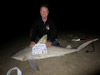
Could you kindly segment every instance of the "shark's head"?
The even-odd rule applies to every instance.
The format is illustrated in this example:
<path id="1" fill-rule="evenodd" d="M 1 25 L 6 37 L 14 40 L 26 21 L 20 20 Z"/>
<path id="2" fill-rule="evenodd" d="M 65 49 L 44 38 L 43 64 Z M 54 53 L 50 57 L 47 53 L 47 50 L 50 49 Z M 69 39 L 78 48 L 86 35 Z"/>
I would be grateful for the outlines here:
<path id="1" fill-rule="evenodd" d="M 26 48 L 18 52 L 11 56 L 13 58 L 17 60 L 19 60 L 24 61 L 28 59 L 29 55 L 30 55 L 31 58 L 32 50 L 30 47 L 26 47 Z M 37 42 L 40 44 L 45 44 L 47 41 L 47 35 L 45 35 Z"/>
<path id="2" fill-rule="evenodd" d="M 45 44 L 47 41 L 47 35 L 45 35 L 36 43 L 39 44 Z"/>

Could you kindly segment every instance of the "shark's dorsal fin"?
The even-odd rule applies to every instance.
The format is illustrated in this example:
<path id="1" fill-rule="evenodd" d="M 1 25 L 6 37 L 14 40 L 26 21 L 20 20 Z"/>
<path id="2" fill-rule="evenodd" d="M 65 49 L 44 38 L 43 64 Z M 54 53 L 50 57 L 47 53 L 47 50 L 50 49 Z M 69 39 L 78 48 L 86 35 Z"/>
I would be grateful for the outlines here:
<path id="1" fill-rule="evenodd" d="M 45 44 L 47 41 L 47 35 L 46 35 L 42 36 L 42 38 L 36 43 L 41 44 Z"/>

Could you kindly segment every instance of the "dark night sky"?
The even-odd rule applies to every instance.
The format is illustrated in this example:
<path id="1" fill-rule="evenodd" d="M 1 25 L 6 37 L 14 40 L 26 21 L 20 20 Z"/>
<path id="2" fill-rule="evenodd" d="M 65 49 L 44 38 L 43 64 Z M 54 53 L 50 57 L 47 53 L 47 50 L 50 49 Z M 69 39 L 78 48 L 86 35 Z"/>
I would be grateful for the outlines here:
<path id="1" fill-rule="evenodd" d="M 2 20 L 1 20 L 2 22 L 0 28 L 0 33 L 2 38 L 6 37 L 4 36 L 8 36 L 19 35 L 29 33 L 29 30 L 31 26 L 33 21 L 34 21 L 34 19 L 40 15 L 39 13 L 39 9 L 41 4 L 47 4 L 49 6 L 49 10 L 50 12 L 49 16 L 52 17 L 55 22 L 59 32 L 60 29 L 61 30 L 83 30 L 85 31 L 86 30 L 95 32 L 94 31 L 98 32 L 96 31 L 99 31 L 100 33 L 99 28 L 99 26 L 97 25 L 100 25 L 100 24 L 98 24 L 98 16 L 99 11 L 98 8 L 98 4 L 97 4 L 93 2 L 71 2 L 60 0 L 61 1 L 55 0 L 49 0 L 51 1 L 45 0 L 40 0 L 42 1 L 36 0 L 36 1 L 34 0 L 34 2 L 29 2 L 25 1 L 21 2 L 2 2 L 1 12 Z"/>

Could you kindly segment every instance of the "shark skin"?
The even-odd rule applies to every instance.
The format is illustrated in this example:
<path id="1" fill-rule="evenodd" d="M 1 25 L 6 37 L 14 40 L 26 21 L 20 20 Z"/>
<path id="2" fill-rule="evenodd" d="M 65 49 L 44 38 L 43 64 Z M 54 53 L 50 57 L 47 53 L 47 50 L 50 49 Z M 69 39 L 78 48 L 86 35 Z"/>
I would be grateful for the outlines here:
<path id="1" fill-rule="evenodd" d="M 98 40 L 100 39 L 92 39 L 94 40 L 90 40 L 82 44 L 78 47 L 75 49 L 69 49 L 62 47 L 57 46 L 53 46 L 47 47 L 47 53 L 44 54 L 32 55 L 32 48 L 28 47 L 26 47 L 26 48 L 21 50 L 13 55 L 11 58 L 22 61 L 27 61 L 28 60 L 31 64 L 31 67 L 35 66 L 33 64 L 32 66 L 32 62 L 34 61 L 30 62 L 31 60 L 35 60 L 47 58 L 61 56 L 65 56 L 63 55 L 67 54 L 80 51 L 81 50 L 88 45 L 93 42 Z M 38 42 L 38 43 L 43 44 L 45 44 L 47 41 L 47 35 L 44 35 Z M 39 70 L 40 69 L 36 69 L 32 68 L 35 70 Z"/>

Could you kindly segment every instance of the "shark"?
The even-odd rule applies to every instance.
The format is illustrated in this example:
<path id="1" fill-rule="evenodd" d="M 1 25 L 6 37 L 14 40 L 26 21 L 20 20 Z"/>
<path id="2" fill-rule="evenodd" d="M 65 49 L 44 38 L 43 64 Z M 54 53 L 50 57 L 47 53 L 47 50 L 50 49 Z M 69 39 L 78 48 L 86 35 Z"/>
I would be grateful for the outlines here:
<path id="1" fill-rule="evenodd" d="M 58 46 L 51 46 L 47 47 L 47 53 L 35 55 L 32 55 L 32 48 L 28 47 L 25 48 L 17 52 L 10 57 L 14 59 L 16 60 L 23 61 L 29 61 L 29 63 L 33 70 L 39 71 L 39 68 L 37 64 L 37 60 L 48 58 L 52 57 L 63 56 L 70 53 L 77 52 L 81 50 L 88 45 L 93 42 L 99 40 L 98 38 L 94 39 L 93 39 L 86 42 L 82 44 L 76 48 L 70 48 Z M 39 44 L 45 44 L 47 41 L 47 35 L 45 35 L 36 43 Z"/>

